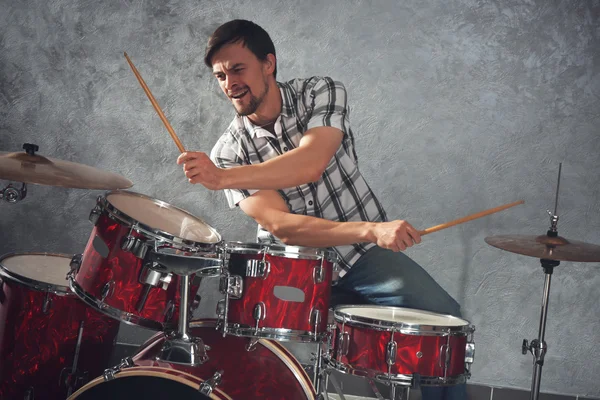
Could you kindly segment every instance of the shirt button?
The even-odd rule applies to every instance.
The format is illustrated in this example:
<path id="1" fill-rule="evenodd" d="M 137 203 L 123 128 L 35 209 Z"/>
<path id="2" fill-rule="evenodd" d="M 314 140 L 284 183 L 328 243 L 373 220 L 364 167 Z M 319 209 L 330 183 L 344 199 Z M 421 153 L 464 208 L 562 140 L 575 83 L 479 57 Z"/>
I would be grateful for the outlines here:
<path id="1" fill-rule="evenodd" d="M 313 201 L 311 200 L 310 199 L 308 203 L 310 207 L 311 206 L 313 205 Z"/>
<path id="2" fill-rule="evenodd" d="M 289 150 L 287 149 L 289 148 L 285 147 L 282 149 L 287 152 Z"/>

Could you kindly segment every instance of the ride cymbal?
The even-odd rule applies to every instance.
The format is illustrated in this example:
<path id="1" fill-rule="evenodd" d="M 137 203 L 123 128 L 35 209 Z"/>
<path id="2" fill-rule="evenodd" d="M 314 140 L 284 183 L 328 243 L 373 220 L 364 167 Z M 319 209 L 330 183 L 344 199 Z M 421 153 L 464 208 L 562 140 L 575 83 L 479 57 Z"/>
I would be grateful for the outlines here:
<path id="1" fill-rule="evenodd" d="M 500 235 L 485 238 L 486 243 L 503 250 L 536 258 L 563 261 L 586 262 L 600 262 L 600 246 L 564 238 L 560 236 L 552 237 L 545 235 L 536 236 L 532 235 Z"/>
<path id="2" fill-rule="evenodd" d="M 134 183 L 118 174 L 101 170 L 87 165 L 45 157 L 35 154 L 28 148 L 28 153 L 22 152 L 9 153 L 0 151 L 0 179 L 26 183 L 72 188 L 112 190 L 130 188 Z"/>

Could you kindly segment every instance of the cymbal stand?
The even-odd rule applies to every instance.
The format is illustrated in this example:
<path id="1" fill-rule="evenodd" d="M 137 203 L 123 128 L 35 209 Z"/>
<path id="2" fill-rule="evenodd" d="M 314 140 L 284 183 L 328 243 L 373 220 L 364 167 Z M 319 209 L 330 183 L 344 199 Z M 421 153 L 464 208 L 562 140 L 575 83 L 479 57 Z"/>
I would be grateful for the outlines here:
<path id="1" fill-rule="evenodd" d="M 544 363 L 544 359 L 547 349 L 547 345 L 544 339 L 548 312 L 548 307 L 551 279 L 554 267 L 558 266 L 560 262 L 556 260 L 541 259 L 541 264 L 545 274 L 545 278 L 541 310 L 538 338 L 533 340 L 529 343 L 526 339 L 523 340 L 522 351 L 524 355 L 529 351 L 533 356 L 533 370 L 531 391 L 530 400 L 538 400 L 540 388 L 542 368 Z M 551 226 L 547 233 L 549 237 L 558 237 L 557 223 L 559 218 L 557 214 L 558 198 L 562 162 L 559 166 L 558 180 L 555 203 L 554 213 L 548 211 L 551 218 Z"/>
<path id="2" fill-rule="evenodd" d="M 27 184 L 23 181 L 20 189 L 10 184 L 0 190 L 0 199 L 12 204 L 16 203 L 22 200 L 26 197 L 27 193 Z M 22 145 L 26 153 L 32 156 L 36 154 L 34 153 L 39 150 L 39 146 L 34 144 L 26 143 Z"/>

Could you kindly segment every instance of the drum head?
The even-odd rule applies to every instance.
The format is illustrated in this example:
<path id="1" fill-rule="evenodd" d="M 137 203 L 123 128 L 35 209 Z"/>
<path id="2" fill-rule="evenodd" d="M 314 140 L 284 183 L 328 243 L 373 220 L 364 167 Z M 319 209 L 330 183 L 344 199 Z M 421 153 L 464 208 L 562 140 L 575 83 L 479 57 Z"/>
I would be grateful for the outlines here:
<path id="1" fill-rule="evenodd" d="M 107 201 L 120 212 L 155 231 L 160 231 L 190 241 L 206 244 L 215 244 L 220 242 L 221 238 L 215 229 L 200 219 L 185 211 L 161 201 L 140 194 L 124 191 L 110 192 L 106 197 Z"/>
<path id="2" fill-rule="evenodd" d="M 22 254 L 13 254 L 4 256 L 0 261 L 3 273 L 14 279 L 23 283 L 38 286 L 45 286 L 52 290 L 60 292 L 70 292 L 68 287 L 67 274 L 70 270 L 70 265 L 71 257 L 59 254 L 35 253 L 24 253 Z"/>
<path id="3" fill-rule="evenodd" d="M 382 306 L 342 306 L 336 308 L 334 314 L 335 318 L 341 322 L 344 318 L 348 321 L 354 321 L 383 326 L 387 326 L 406 327 L 411 328 L 421 326 L 446 327 L 462 327 L 470 325 L 468 321 L 453 316 L 435 313 L 427 311 L 407 308 Z"/>
<path id="4" fill-rule="evenodd" d="M 153 400 L 176 399 L 205 400 L 212 398 L 199 393 L 198 389 L 177 380 L 170 379 L 166 373 L 162 373 L 162 375 L 158 374 L 120 377 L 109 381 L 99 380 L 94 380 L 82 388 L 68 399 L 87 400 L 130 400 L 134 399 Z"/>
<path id="5" fill-rule="evenodd" d="M 333 262 L 337 262 L 337 256 L 334 251 L 327 249 L 316 248 L 296 246 L 289 246 L 277 244 L 264 243 L 231 241 L 224 244 L 226 249 L 229 253 L 244 254 L 261 254 L 266 251 L 267 254 L 274 256 L 278 256 L 286 258 L 301 259 L 320 259 L 324 258 L 328 261 Z"/>

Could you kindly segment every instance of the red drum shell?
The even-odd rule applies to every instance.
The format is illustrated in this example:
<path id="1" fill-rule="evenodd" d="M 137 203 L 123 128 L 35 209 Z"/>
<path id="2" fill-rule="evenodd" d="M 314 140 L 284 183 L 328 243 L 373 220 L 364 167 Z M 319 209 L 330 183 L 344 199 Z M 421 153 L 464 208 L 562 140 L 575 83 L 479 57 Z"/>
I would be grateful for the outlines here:
<path id="1" fill-rule="evenodd" d="M 102 373 L 108 366 L 120 323 L 87 306 L 65 286 L 55 286 L 46 282 L 34 281 L 26 277 L 21 277 L 3 266 L 0 272 L 2 281 L 0 293 L 0 399 L 23 399 L 29 391 L 37 399 L 63 399 L 67 397 L 66 377 L 66 368 L 72 368 L 80 325 L 83 321 L 83 330 L 77 369 L 81 371 L 87 371 L 87 380 Z M 64 269 L 55 272 L 66 278 L 71 257 L 66 255 L 38 253 L 24 253 L 3 256 L 0 263 L 6 262 L 10 257 L 37 256 L 59 258 L 64 261 Z M 34 285 L 45 289 L 35 289 Z M 48 289 L 54 286 L 54 291 Z"/>
<path id="2" fill-rule="evenodd" d="M 336 308 L 334 314 L 336 327 L 334 331 L 334 336 L 330 342 L 333 347 L 330 358 L 335 369 L 357 375 L 379 377 L 381 381 L 389 382 L 388 373 L 392 376 L 399 375 L 396 380 L 401 384 L 411 384 L 414 377 L 420 377 L 419 385 L 448 385 L 463 382 L 469 375 L 465 365 L 465 359 L 468 336 L 474 330 L 467 321 L 455 317 L 437 314 L 425 311 L 394 307 L 358 306 L 360 308 L 378 310 L 394 309 L 397 313 L 407 312 L 448 319 L 454 322 L 449 326 L 423 326 L 409 329 L 403 328 L 401 322 L 397 324 L 397 329 L 393 334 L 393 340 L 397 346 L 395 361 L 389 366 L 387 362 L 388 354 L 388 344 L 392 339 L 392 330 L 387 321 L 371 320 L 372 327 L 357 321 L 344 321 L 339 312 L 356 306 L 343 306 Z M 342 354 L 340 336 L 342 332 L 347 332 L 347 354 Z M 448 346 L 451 350 L 447 370 L 444 370 Z"/>
<path id="3" fill-rule="evenodd" d="M 180 301 L 179 276 L 172 274 L 171 280 L 168 284 L 151 287 L 140 312 L 137 308 L 144 294 L 145 285 L 139 281 L 144 268 L 144 261 L 133 253 L 122 249 L 122 244 L 127 241 L 129 236 L 143 243 L 157 241 L 164 248 L 181 252 L 185 255 L 203 254 L 218 261 L 217 245 L 221 240 L 220 235 L 203 221 L 184 211 L 161 201 L 136 193 L 124 191 L 115 191 L 99 197 L 96 208 L 92 210 L 91 217 L 95 224 L 83 253 L 80 267 L 75 272 L 71 284 L 72 288 L 86 303 L 115 318 L 127 323 L 157 330 L 168 329 L 176 326 L 179 316 Z M 190 297 L 192 301 L 199 287 L 199 283 L 194 280 L 195 275 L 190 275 Z M 151 222 L 143 222 L 132 218 L 130 214 Z M 206 243 L 195 240 L 205 239 Z M 180 232 L 180 237 L 172 232 Z"/>
<path id="4" fill-rule="evenodd" d="M 327 332 L 327 317 L 329 310 L 332 277 L 334 264 L 328 256 L 328 252 L 316 249 L 276 246 L 262 247 L 260 252 L 251 250 L 257 248 L 257 244 L 237 244 L 232 248 L 226 249 L 229 257 L 227 267 L 231 275 L 241 275 L 243 280 L 243 291 L 240 299 L 229 298 L 227 318 L 227 333 L 241 336 L 270 338 L 281 340 L 320 341 Z M 269 272 L 265 278 L 245 276 L 245 268 L 249 260 L 263 260 L 263 252 L 267 251 L 264 260 L 270 263 Z M 275 287 L 290 287 L 300 289 L 304 294 L 304 302 L 283 300 L 275 295 Z M 259 325 L 259 334 L 254 333 L 256 324 L 254 317 L 254 309 L 258 303 L 264 303 L 265 314 Z M 315 269 L 323 266 L 323 280 L 315 284 Z M 313 314 L 315 310 L 319 310 L 320 318 L 317 328 L 318 335 L 314 335 L 315 330 Z M 301 253 L 312 249 L 317 256 L 310 258 Z"/>
<path id="5" fill-rule="evenodd" d="M 115 375 L 116 379 L 125 374 L 134 372 L 138 374 L 142 372 L 160 374 L 168 373 L 182 383 L 198 388 L 201 383 L 209 379 L 218 371 L 223 371 L 222 380 L 213 393 L 218 399 L 275 399 L 298 400 L 315 399 L 315 393 L 311 382 L 299 363 L 288 351 L 276 342 L 260 339 L 251 351 L 245 349 L 251 339 L 232 336 L 223 337 L 215 328 L 215 320 L 191 321 L 190 334 L 201 338 L 211 348 L 207 352 L 209 360 L 198 366 L 192 366 L 155 360 L 165 340 L 164 333 L 158 333 L 141 346 L 137 354 L 133 357 L 134 367 L 124 369 Z M 88 388 L 82 388 L 79 392 L 73 395 L 74 400 Z"/>

